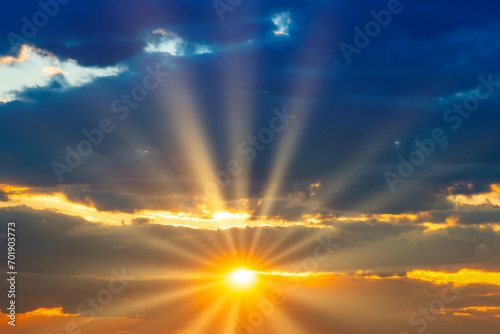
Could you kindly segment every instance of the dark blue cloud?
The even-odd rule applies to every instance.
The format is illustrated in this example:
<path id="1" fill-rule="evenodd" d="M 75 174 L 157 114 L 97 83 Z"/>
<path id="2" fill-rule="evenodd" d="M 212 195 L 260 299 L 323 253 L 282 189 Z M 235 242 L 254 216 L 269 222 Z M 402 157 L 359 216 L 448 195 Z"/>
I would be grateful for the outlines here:
<path id="1" fill-rule="evenodd" d="M 332 210 L 373 210 L 363 205 L 379 195 L 384 198 L 375 212 L 400 212 L 446 207 L 443 189 L 460 182 L 472 182 L 479 190 L 500 179 L 496 166 L 500 161 L 497 125 L 500 118 L 497 112 L 500 101 L 497 93 L 487 100 L 455 132 L 443 119 L 443 114 L 456 100 L 448 97 L 477 88 L 479 75 L 487 76 L 500 71 L 497 61 L 500 49 L 494 42 L 500 33 L 499 5 L 488 1 L 471 2 L 433 1 L 403 2 L 404 11 L 393 17 L 391 23 L 348 63 L 339 47 L 340 42 L 354 43 L 354 26 L 362 27 L 371 19 L 370 12 L 386 8 L 387 2 L 356 1 L 347 3 L 293 1 L 251 2 L 244 1 L 220 21 L 211 1 L 145 1 L 71 2 L 60 6 L 59 13 L 29 41 L 64 58 L 71 58 L 83 65 L 101 67 L 118 63 L 130 69 L 116 77 L 101 78 L 84 87 L 62 89 L 57 84 L 18 92 L 18 100 L 0 106 L 0 172 L 5 179 L 25 184 L 51 186 L 59 184 L 51 166 L 52 161 L 64 161 L 66 144 L 74 147 L 82 138 L 82 130 L 95 128 L 103 117 L 110 118 L 117 127 L 73 173 L 65 175 L 65 184 L 104 185 L 107 191 L 96 194 L 72 194 L 75 201 L 91 198 L 101 210 L 135 210 L 150 206 L 135 196 L 153 191 L 156 176 L 146 171 L 144 166 L 165 166 L 165 175 L 187 181 L 180 188 L 166 182 L 163 194 L 177 191 L 188 196 L 192 185 L 186 172 L 186 157 L 169 123 L 168 99 L 188 100 L 194 95 L 219 169 L 230 159 L 227 131 L 228 95 L 239 105 L 250 107 L 253 126 L 248 136 L 268 125 L 271 109 L 286 106 L 292 111 L 303 110 L 304 127 L 283 188 L 292 192 L 294 181 L 304 185 L 314 180 L 337 177 L 342 181 L 351 167 L 360 171 L 342 192 L 327 202 Z M 414 140 L 427 138 L 435 127 L 443 127 L 449 136 L 449 144 L 431 156 L 395 194 L 390 193 L 382 172 L 397 169 L 398 155 L 408 157 L 415 148 Z M 122 122 L 111 109 L 111 102 L 141 83 L 148 65 L 154 67 L 159 64 L 172 75 Z M 163 54 L 148 54 L 143 49 L 150 31 L 157 28 L 173 31 L 191 45 L 198 43 L 211 46 L 214 53 L 176 57 Z M 276 140 L 252 161 L 251 197 L 261 197 L 279 146 Z M 10 32 L 21 33 L 23 15 L 29 18 L 40 9 L 37 5 L 12 5 L 10 12 L 2 11 L 0 35 L 6 36 Z M 271 16 L 288 10 L 292 21 L 289 36 L 275 36 Z M 8 38 L 0 40 L 0 49 L 5 53 L 11 48 Z M 136 155 L 137 149 L 150 151 L 148 156 Z M 172 200 L 166 199 L 154 204 L 159 207 Z M 187 80 L 192 91 L 183 91 Z M 228 83 L 227 76 L 237 79 Z"/>

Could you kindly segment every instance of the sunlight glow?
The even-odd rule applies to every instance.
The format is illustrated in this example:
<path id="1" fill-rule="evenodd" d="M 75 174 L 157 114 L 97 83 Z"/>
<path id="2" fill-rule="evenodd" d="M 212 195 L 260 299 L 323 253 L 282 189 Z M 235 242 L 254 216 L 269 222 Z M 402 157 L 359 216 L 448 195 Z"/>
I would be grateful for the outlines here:
<path id="1" fill-rule="evenodd" d="M 0 202 L 0 208 L 24 205 L 37 210 L 49 209 L 64 214 L 81 217 L 91 222 L 98 222 L 104 224 L 115 225 L 132 224 L 133 219 L 142 218 L 152 224 L 157 224 L 175 226 L 184 226 L 197 229 L 221 229 L 242 228 L 250 226 L 290 226 L 307 223 L 307 221 L 286 221 L 279 219 L 272 219 L 252 220 L 252 212 L 244 211 L 226 211 L 222 210 L 212 211 L 205 209 L 200 213 L 151 210 L 143 210 L 132 213 L 122 212 L 100 211 L 94 207 L 92 203 L 76 203 L 69 200 L 62 190 L 56 188 L 41 190 L 40 189 L 6 184 L 0 184 L 0 191 L 9 197 L 7 202 Z"/>
<path id="2" fill-rule="evenodd" d="M 240 268 L 229 272 L 226 276 L 226 282 L 227 286 L 232 290 L 241 291 L 247 290 L 254 289 L 257 282 L 257 274 L 258 272 L 250 270 L 244 268 Z"/>
<path id="3" fill-rule="evenodd" d="M 247 270 L 239 270 L 237 271 L 232 273 L 232 279 L 236 282 L 242 284 L 246 284 L 250 283 L 254 280 L 255 274 L 255 272 Z"/>

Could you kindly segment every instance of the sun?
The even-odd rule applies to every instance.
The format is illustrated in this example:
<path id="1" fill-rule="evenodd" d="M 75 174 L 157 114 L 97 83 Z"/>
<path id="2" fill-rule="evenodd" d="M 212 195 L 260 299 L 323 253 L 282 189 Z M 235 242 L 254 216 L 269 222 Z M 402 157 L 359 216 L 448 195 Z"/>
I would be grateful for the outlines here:
<path id="1" fill-rule="evenodd" d="M 243 270 L 239 270 L 232 273 L 232 277 L 235 282 L 243 284 L 251 283 L 254 279 L 255 278 L 255 274 L 253 271 L 245 270 L 241 269 Z"/>
<path id="2" fill-rule="evenodd" d="M 228 274 L 228 282 L 231 287 L 239 289 L 246 289 L 251 287 L 255 284 L 256 278 L 256 272 L 251 270 L 245 269 L 238 269 L 233 271 Z"/>

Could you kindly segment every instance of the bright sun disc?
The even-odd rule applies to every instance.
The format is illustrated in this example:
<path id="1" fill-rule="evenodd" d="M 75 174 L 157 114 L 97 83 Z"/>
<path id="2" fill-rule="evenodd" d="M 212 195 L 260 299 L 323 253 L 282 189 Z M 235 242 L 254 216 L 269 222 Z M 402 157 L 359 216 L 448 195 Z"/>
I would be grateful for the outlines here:
<path id="1" fill-rule="evenodd" d="M 255 273 L 251 271 L 245 270 L 240 270 L 233 273 L 232 276 L 235 281 L 242 283 L 247 283 L 252 281 L 255 275 Z"/>

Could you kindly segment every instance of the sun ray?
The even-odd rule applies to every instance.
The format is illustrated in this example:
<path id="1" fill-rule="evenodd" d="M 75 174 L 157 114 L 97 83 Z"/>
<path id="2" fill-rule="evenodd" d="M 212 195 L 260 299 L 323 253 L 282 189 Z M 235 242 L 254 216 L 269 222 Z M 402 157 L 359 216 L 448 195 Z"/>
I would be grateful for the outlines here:
<path id="1" fill-rule="evenodd" d="M 286 236 L 282 238 L 280 244 L 277 243 L 267 251 L 264 255 L 266 258 L 267 263 L 272 264 L 276 263 L 278 260 L 282 259 L 288 255 L 292 254 L 297 251 L 307 246 L 311 245 L 315 242 L 321 237 L 325 236 L 325 230 L 319 230 L 309 236 L 310 237 L 303 238 L 292 246 L 286 248 L 281 251 L 271 258 L 267 257 L 286 240 Z"/>
<path id="2" fill-rule="evenodd" d="M 165 102 L 171 123 L 171 129 L 179 139 L 178 143 L 188 164 L 187 168 L 196 181 L 197 189 L 194 196 L 200 196 L 198 193 L 206 194 L 208 185 L 213 183 L 213 176 L 215 173 L 216 165 L 213 159 L 214 155 L 208 144 L 208 137 L 202 125 L 197 111 L 200 110 L 196 103 L 197 99 L 193 95 L 193 91 L 188 84 L 186 78 L 176 78 L 176 91 L 171 93 L 165 98 Z M 224 203 L 221 192 L 215 189 L 215 194 L 210 193 L 211 196 L 201 196 L 207 200 L 210 211 L 217 211 L 224 210 Z"/>
<path id="3" fill-rule="evenodd" d="M 210 260 L 205 257 L 188 250 L 186 247 L 181 248 L 178 246 L 174 245 L 155 235 L 154 236 L 154 231 L 139 230 L 135 235 L 135 237 L 151 246 L 156 247 L 168 253 L 176 254 L 177 255 L 193 261 L 197 263 L 205 266 L 210 264 Z"/>
<path id="4" fill-rule="evenodd" d="M 269 325 L 271 328 L 273 333 L 278 333 L 280 332 L 292 334 L 303 334 L 310 333 L 310 331 L 305 329 L 295 320 L 280 309 L 276 308 L 274 312 L 270 317 L 269 321 Z"/>
<path id="5" fill-rule="evenodd" d="M 229 147 L 231 159 L 237 162 L 240 167 L 240 172 L 236 175 L 231 176 L 230 186 L 233 191 L 232 196 L 233 200 L 237 201 L 238 210 L 244 210 L 244 205 L 242 200 L 249 198 L 250 175 L 250 164 L 244 155 L 238 152 L 238 148 L 240 143 L 244 142 L 249 134 L 252 127 L 252 121 L 251 113 L 255 105 L 254 98 L 243 89 L 240 77 L 246 78 L 252 82 L 245 82 L 244 85 L 253 85 L 256 76 L 253 70 L 257 61 L 255 57 L 247 57 L 244 68 L 241 65 L 241 59 L 236 60 L 232 55 L 224 62 L 228 65 L 224 67 L 224 77 L 226 89 L 229 92 L 224 96 L 226 109 L 228 134 L 229 138 Z M 244 74 L 240 73 L 244 70 Z"/>
<path id="6" fill-rule="evenodd" d="M 274 201 L 280 190 L 299 140 L 305 127 L 309 115 L 308 112 L 311 108 L 311 104 L 304 101 L 307 99 L 312 99 L 320 83 L 320 79 L 312 74 L 301 80 L 296 80 L 290 91 L 290 95 L 298 99 L 294 103 L 294 107 L 289 110 L 292 114 L 296 115 L 296 119 L 291 121 L 279 142 L 267 184 L 267 188 L 265 189 L 260 212 L 260 216 L 268 216 L 272 211 Z M 326 53 L 311 53 L 305 52 L 298 55 L 298 67 L 303 69 L 318 66 L 327 60 Z M 304 50 L 306 50 L 314 45 L 318 45 L 318 36 L 311 33 L 310 38 L 306 39 L 310 44 L 304 46 Z M 324 22 L 329 26 L 333 23 L 325 20 Z M 321 43 L 325 49 L 329 46 Z"/>
<path id="7" fill-rule="evenodd" d="M 239 294 L 237 297 L 232 300 L 232 304 L 229 305 L 227 309 L 227 314 L 226 314 L 224 323 L 222 328 L 222 332 L 223 334 L 228 333 L 234 333 L 236 330 L 238 318 L 238 315 L 240 311 L 241 296 Z"/>
<path id="8" fill-rule="evenodd" d="M 211 324 L 213 324 L 214 319 L 219 312 L 223 309 L 228 300 L 229 296 L 227 293 L 216 298 L 218 299 L 214 302 L 213 300 L 206 305 L 211 305 L 207 309 L 191 322 L 189 324 L 186 328 L 190 328 L 191 331 L 195 333 L 204 333 L 208 331 L 207 327 Z"/>
<path id="9" fill-rule="evenodd" d="M 144 298 L 109 306 L 104 310 L 103 315 L 119 314 L 124 313 L 137 313 L 149 309 L 159 307 L 157 305 L 170 304 L 181 299 L 185 299 L 204 291 L 207 291 L 214 288 L 217 284 L 210 280 L 209 282 L 197 283 L 191 286 L 175 290 L 157 294 Z"/>
<path id="10" fill-rule="evenodd" d="M 368 171 L 366 166 L 373 164 L 382 152 L 388 149 L 386 144 L 391 142 L 399 133 L 409 131 L 414 124 L 409 122 L 407 123 L 402 123 L 388 130 L 384 128 L 373 140 L 374 144 L 367 148 L 357 151 L 352 152 L 349 156 L 344 159 L 348 164 L 339 163 L 338 166 L 341 166 L 341 169 L 333 172 L 323 178 L 325 184 L 317 193 L 316 200 L 311 202 L 311 205 L 304 209 L 303 213 L 310 212 L 315 212 L 319 210 L 328 209 L 322 207 L 327 203 L 336 199 L 341 196 L 345 189 L 361 176 Z M 383 170 L 378 171 L 382 178 Z M 373 169 L 369 172 L 373 173 Z"/>

